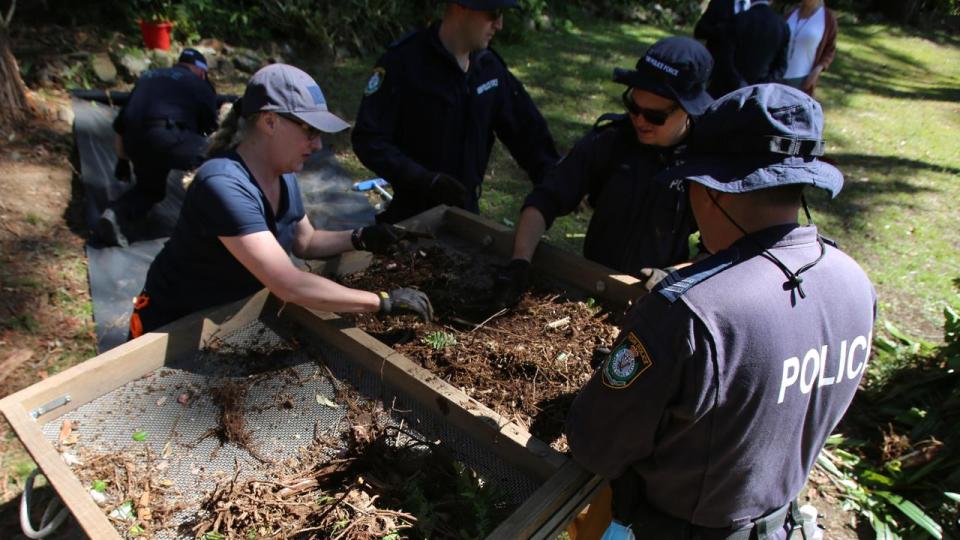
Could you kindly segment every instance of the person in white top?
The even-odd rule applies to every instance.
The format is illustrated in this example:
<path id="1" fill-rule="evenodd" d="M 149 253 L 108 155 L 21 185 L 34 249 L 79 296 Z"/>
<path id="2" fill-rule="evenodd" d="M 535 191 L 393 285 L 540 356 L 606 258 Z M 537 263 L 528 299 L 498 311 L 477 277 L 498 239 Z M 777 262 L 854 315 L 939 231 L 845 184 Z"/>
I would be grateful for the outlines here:
<path id="1" fill-rule="evenodd" d="M 782 82 L 786 84 L 802 90 L 812 96 L 818 83 L 820 74 L 829 66 L 835 56 L 837 28 L 837 22 L 835 14 L 825 6 L 823 0 L 802 0 L 799 6 L 787 14 L 787 23 L 790 29 L 787 68 Z"/>

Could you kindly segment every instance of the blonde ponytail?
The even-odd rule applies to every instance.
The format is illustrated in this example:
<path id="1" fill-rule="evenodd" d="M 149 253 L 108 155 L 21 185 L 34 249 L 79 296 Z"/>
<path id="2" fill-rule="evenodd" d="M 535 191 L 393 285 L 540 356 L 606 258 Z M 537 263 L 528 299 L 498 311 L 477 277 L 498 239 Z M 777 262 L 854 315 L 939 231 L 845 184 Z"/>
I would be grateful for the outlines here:
<path id="1" fill-rule="evenodd" d="M 207 158 L 215 157 L 235 148 L 243 139 L 248 123 L 248 119 L 243 118 L 240 113 L 239 101 L 234 103 L 229 112 L 221 123 L 220 127 L 211 137 L 210 145 L 206 154 Z"/>

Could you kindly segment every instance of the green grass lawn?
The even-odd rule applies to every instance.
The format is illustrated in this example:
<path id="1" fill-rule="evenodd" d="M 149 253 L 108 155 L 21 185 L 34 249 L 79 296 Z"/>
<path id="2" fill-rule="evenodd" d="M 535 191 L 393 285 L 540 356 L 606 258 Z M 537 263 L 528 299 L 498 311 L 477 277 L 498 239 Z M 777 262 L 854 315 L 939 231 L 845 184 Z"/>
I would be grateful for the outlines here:
<path id="1" fill-rule="evenodd" d="M 822 79 L 818 97 L 824 102 L 829 155 L 838 162 L 847 179 L 845 190 L 833 201 L 815 193 L 811 198 L 814 216 L 824 233 L 833 238 L 865 267 L 879 291 L 881 317 L 906 331 L 930 339 L 941 340 L 942 310 L 945 303 L 958 304 L 953 281 L 960 276 L 959 239 L 960 220 L 952 205 L 960 198 L 960 137 L 960 40 L 946 36 L 878 24 L 862 24 L 843 14 L 836 62 Z M 603 112 L 619 111 L 618 98 L 621 87 L 610 80 L 614 66 L 632 66 L 644 48 L 662 36 L 689 33 L 689 29 L 672 29 L 579 17 L 565 30 L 532 34 L 524 42 L 494 44 L 539 105 L 562 152 L 569 148 Z M 497 221 L 514 222 L 530 183 L 501 146 L 497 145 L 487 175 L 481 213 Z M 352 119 L 375 56 L 341 61 L 318 74 L 334 107 Z M 590 216 L 582 212 L 559 220 L 547 235 L 552 241 L 578 251 Z M 350 152 L 348 139 L 341 137 L 332 141 L 350 172 L 358 177 L 371 175 Z"/>

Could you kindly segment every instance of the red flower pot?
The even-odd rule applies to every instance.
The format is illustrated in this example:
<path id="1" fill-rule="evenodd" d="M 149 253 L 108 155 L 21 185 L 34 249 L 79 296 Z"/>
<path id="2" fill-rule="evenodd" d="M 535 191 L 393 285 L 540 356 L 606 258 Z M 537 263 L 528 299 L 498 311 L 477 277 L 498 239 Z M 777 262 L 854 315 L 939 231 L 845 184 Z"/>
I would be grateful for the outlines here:
<path id="1" fill-rule="evenodd" d="M 139 23 L 146 48 L 151 49 L 158 49 L 166 51 L 170 49 L 170 39 L 173 22 L 165 21 L 156 22 L 140 20 Z"/>

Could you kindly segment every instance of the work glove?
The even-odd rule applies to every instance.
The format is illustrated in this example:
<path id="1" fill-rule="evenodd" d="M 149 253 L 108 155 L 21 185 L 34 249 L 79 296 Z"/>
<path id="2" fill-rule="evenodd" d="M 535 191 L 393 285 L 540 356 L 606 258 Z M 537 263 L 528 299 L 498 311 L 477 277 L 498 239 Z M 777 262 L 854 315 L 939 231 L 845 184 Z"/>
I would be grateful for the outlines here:
<path id="1" fill-rule="evenodd" d="M 118 159 L 116 164 L 114 173 L 116 178 L 121 181 L 126 182 L 131 182 L 131 172 L 130 161 L 126 159 Z"/>
<path id="2" fill-rule="evenodd" d="M 637 274 L 638 279 L 641 281 L 642 285 L 647 292 L 652 292 L 656 285 L 666 277 L 673 269 L 643 268 Z"/>
<path id="3" fill-rule="evenodd" d="M 596 347 L 593 352 L 590 363 L 591 368 L 594 370 L 598 369 L 601 364 L 607 359 L 612 352 L 610 348 L 604 347 Z"/>
<path id="4" fill-rule="evenodd" d="M 380 292 L 380 313 L 390 315 L 396 315 L 404 313 L 413 313 L 419 316 L 426 322 L 432 321 L 433 315 L 433 309 L 429 299 L 425 293 L 411 288 L 399 288 L 388 292 Z"/>
<path id="5" fill-rule="evenodd" d="M 529 285 L 531 263 L 524 259 L 513 259 L 507 265 L 500 268 L 495 277 L 492 298 L 492 307 L 499 309 L 515 306 Z"/>
<path id="6" fill-rule="evenodd" d="M 384 255 L 389 254 L 395 250 L 396 244 L 410 236 L 406 230 L 386 223 L 381 223 L 375 225 L 363 227 L 359 229 L 354 230 L 351 236 L 351 241 L 355 249 L 363 251 L 368 251 L 380 255 Z"/>
<path id="7" fill-rule="evenodd" d="M 462 208 L 466 206 L 467 200 L 467 191 L 458 179 L 443 173 L 437 173 L 431 180 L 428 190 L 428 195 L 434 204 L 443 204 Z"/>

